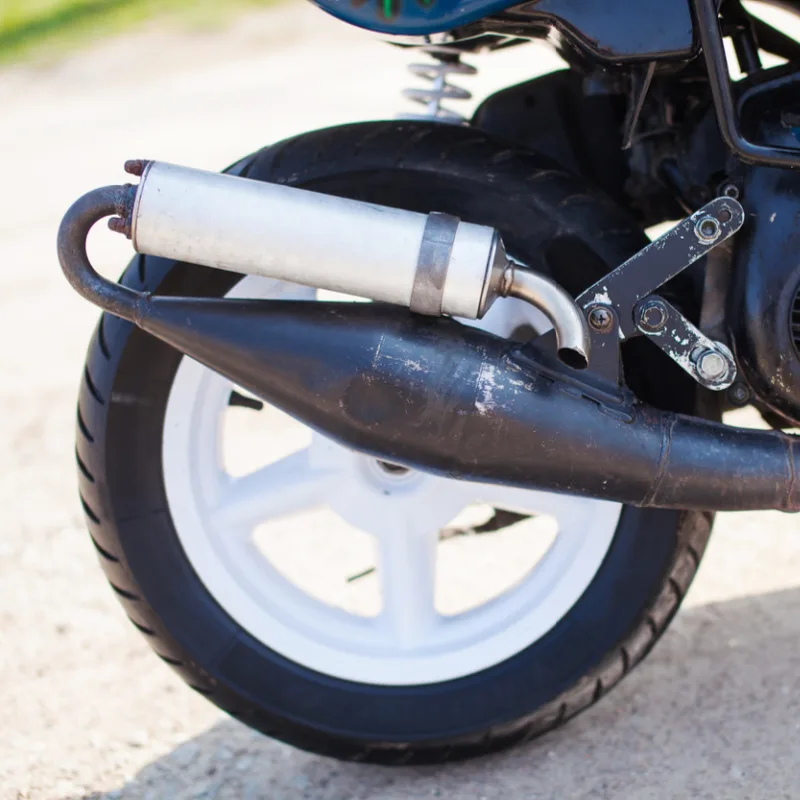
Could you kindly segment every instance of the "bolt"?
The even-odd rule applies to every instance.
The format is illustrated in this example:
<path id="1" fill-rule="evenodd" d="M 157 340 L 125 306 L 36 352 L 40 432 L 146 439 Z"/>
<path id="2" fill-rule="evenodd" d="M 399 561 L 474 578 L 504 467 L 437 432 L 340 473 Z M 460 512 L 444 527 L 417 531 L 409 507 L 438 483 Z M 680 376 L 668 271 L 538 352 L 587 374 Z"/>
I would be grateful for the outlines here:
<path id="1" fill-rule="evenodd" d="M 668 316 L 668 311 L 664 302 L 656 298 L 645 301 L 639 308 L 639 318 L 638 327 L 648 332 L 658 332 L 665 326 Z"/>
<path id="2" fill-rule="evenodd" d="M 738 200 L 740 196 L 740 190 L 735 184 L 731 183 L 725 183 L 720 186 L 719 191 L 719 195 L 727 197 L 736 200 Z"/>
<path id="3" fill-rule="evenodd" d="M 109 229 L 117 233 L 126 234 L 126 225 L 125 220 L 120 217 L 111 217 L 108 221 L 108 225 Z"/>
<path id="4" fill-rule="evenodd" d="M 718 382 L 724 379 L 728 372 L 728 364 L 726 358 L 716 350 L 709 348 L 701 351 L 695 359 L 695 363 L 699 376 L 706 381 L 714 382 Z"/>
<path id="5" fill-rule="evenodd" d="M 131 238 L 131 233 L 130 220 L 122 217 L 111 217 L 108 221 L 108 228 L 113 231 L 121 234 L 125 236 L 129 239 Z"/>
<path id="6" fill-rule="evenodd" d="M 139 159 L 127 160 L 124 165 L 125 172 L 132 175 L 139 177 L 142 175 L 149 162 L 150 161 Z"/>
<path id="7" fill-rule="evenodd" d="M 695 226 L 695 233 L 698 239 L 703 243 L 711 243 L 717 240 L 721 233 L 721 228 L 717 219 L 709 215 L 706 215 L 699 219 Z"/>
<path id="8" fill-rule="evenodd" d="M 596 305 L 589 310 L 588 319 L 590 326 L 596 331 L 600 333 L 605 333 L 612 329 L 614 322 L 614 313 L 609 307 L 601 305 Z"/>
<path id="9" fill-rule="evenodd" d="M 746 405 L 750 399 L 750 392 L 747 386 L 743 383 L 737 381 L 728 391 L 728 398 L 732 405 L 739 407 Z"/>

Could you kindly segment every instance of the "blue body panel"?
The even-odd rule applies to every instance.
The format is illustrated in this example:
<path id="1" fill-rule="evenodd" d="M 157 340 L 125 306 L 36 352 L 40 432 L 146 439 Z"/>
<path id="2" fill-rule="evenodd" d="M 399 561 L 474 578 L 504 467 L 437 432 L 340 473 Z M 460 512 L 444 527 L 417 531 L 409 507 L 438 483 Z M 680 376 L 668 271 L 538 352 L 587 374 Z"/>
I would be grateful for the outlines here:
<path id="1" fill-rule="evenodd" d="M 320 7 L 345 22 L 374 31 L 399 35 L 423 35 L 451 30 L 462 25 L 479 20 L 491 14 L 508 8 L 511 4 L 506 0 L 361 0 L 312 0 Z"/>
<path id="2" fill-rule="evenodd" d="M 512 9 L 514 16 L 529 20 L 532 32 L 543 27 L 560 30 L 592 44 L 593 48 L 609 56 L 632 54 L 667 57 L 693 50 L 693 28 L 689 0 L 565 0 L 532 0 L 521 5 L 510 0 L 313 0 L 317 5 L 343 21 L 377 32 L 400 35 L 424 35 L 447 31 L 481 20 L 493 14 Z"/>

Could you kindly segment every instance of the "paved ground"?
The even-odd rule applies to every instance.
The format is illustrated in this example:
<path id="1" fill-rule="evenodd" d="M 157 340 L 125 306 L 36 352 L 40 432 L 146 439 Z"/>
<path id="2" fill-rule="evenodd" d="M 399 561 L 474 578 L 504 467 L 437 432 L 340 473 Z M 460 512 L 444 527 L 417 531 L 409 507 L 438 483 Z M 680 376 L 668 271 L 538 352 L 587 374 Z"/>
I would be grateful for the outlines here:
<path id="1" fill-rule="evenodd" d="M 647 663 L 595 709 L 546 739 L 499 757 L 442 769 L 389 770 L 338 764 L 259 738 L 191 693 L 157 660 L 126 620 L 97 568 L 76 501 L 72 454 L 73 403 L 84 348 L 96 315 L 67 289 L 54 260 L 54 232 L 63 209 L 84 189 L 119 180 L 122 160 L 141 155 L 215 168 L 283 135 L 338 122 L 392 115 L 398 110 L 405 55 L 302 5 L 242 19 L 225 35 L 180 36 L 155 30 L 109 44 L 55 66 L 0 73 L 0 453 L 0 502 L 7 524 L 0 541 L 0 798 L 316 798 L 330 800 L 429 798 L 800 798 L 800 522 L 777 514 L 722 515 L 705 562 L 679 618 Z M 478 95 L 551 64 L 539 49 L 530 46 L 478 61 L 485 70 L 473 84 Z M 96 249 L 114 274 L 128 256 L 124 241 L 100 234 Z"/>

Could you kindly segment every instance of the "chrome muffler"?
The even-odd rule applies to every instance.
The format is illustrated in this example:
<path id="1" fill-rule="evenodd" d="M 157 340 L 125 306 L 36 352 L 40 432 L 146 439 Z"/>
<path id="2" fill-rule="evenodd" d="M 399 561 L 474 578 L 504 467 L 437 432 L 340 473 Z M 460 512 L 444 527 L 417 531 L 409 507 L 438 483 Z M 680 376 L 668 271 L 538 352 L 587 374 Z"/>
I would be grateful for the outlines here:
<path id="1" fill-rule="evenodd" d="M 777 432 L 743 430 L 642 405 L 628 390 L 612 391 L 565 368 L 549 356 L 435 315 L 481 316 L 496 297 L 514 293 L 537 305 L 554 321 L 561 357 L 583 366 L 589 353 L 586 322 L 570 297 L 549 280 L 508 263 L 498 235 L 489 228 L 276 186 L 152 163 L 139 187 L 109 187 L 86 194 L 69 209 L 59 231 L 59 260 L 69 281 L 82 295 L 106 311 L 130 321 L 303 422 L 346 445 L 387 461 L 458 478 L 584 495 L 641 506 L 717 510 L 770 509 L 800 511 L 800 447 L 796 438 Z M 93 223 L 112 214 L 111 227 L 130 235 L 139 251 L 225 269 L 275 277 L 407 306 L 428 318 L 376 304 L 154 297 L 107 281 L 96 273 L 86 255 L 85 240 Z"/>

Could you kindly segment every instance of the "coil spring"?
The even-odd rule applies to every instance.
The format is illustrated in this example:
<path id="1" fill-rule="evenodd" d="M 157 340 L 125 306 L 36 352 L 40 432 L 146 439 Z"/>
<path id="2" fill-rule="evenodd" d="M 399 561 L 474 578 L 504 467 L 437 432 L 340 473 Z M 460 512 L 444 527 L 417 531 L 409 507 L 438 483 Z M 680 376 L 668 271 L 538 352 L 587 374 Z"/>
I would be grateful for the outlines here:
<path id="1" fill-rule="evenodd" d="M 445 45 L 433 45 L 419 48 L 436 61 L 426 64 L 411 64 L 408 68 L 411 73 L 432 83 L 431 88 L 411 88 L 403 90 L 403 95 L 410 100 L 425 106 L 425 112 L 417 114 L 402 114 L 403 119 L 434 120 L 456 124 L 463 124 L 466 120 L 462 115 L 442 106 L 442 102 L 448 100 L 469 100 L 472 96 L 470 92 L 458 86 L 448 83 L 448 78 L 452 75 L 474 75 L 478 72 L 475 67 L 461 62 L 461 55 L 459 51 Z"/>

